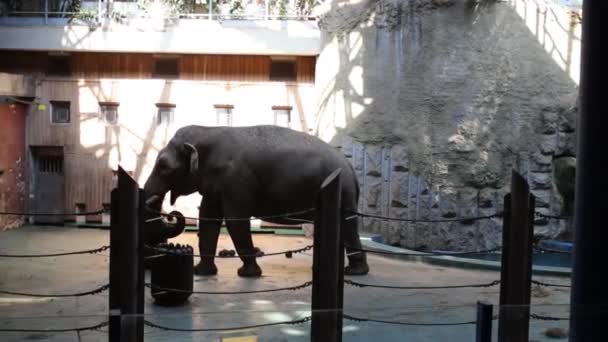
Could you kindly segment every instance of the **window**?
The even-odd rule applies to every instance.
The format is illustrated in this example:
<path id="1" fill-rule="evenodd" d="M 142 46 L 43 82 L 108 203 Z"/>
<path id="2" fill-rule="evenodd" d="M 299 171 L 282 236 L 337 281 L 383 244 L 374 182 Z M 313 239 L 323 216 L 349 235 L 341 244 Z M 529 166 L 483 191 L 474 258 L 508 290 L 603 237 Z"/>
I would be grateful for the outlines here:
<path id="1" fill-rule="evenodd" d="M 288 57 L 271 57 L 270 74 L 270 81 L 296 81 L 296 63 L 295 59 Z"/>
<path id="2" fill-rule="evenodd" d="M 278 126 L 287 127 L 288 127 L 289 129 L 291 120 L 290 115 L 292 108 L 291 106 L 273 106 L 272 109 L 274 112 L 274 124 Z"/>
<path id="3" fill-rule="evenodd" d="M 233 105 L 214 105 L 214 106 L 216 110 L 217 120 L 216 122 L 218 126 L 232 126 L 232 111 L 234 107 Z"/>
<path id="4" fill-rule="evenodd" d="M 100 102 L 100 120 L 104 122 L 105 124 L 109 125 L 113 125 L 117 124 L 118 114 L 118 109 L 119 103 L 115 102 Z"/>
<path id="5" fill-rule="evenodd" d="M 156 78 L 172 79 L 179 78 L 178 56 L 154 56 L 154 68 L 152 76 Z"/>
<path id="6" fill-rule="evenodd" d="M 70 124 L 70 101 L 51 101 L 51 122 L 55 124 Z"/>
<path id="7" fill-rule="evenodd" d="M 176 105 L 175 104 L 161 103 L 157 103 L 156 105 L 158 110 L 157 111 L 157 117 L 156 119 L 157 125 L 169 125 L 173 123 L 174 115 L 174 113 Z"/>
<path id="8" fill-rule="evenodd" d="M 40 156 L 38 160 L 38 171 L 42 173 L 63 173 L 63 156 L 44 156 Z"/>

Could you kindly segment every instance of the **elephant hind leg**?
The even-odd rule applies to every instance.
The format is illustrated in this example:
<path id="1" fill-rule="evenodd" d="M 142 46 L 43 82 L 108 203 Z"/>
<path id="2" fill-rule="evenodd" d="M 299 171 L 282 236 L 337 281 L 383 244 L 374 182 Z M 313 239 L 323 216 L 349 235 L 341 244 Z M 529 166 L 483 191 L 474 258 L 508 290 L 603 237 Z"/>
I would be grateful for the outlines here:
<path id="1" fill-rule="evenodd" d="M 250 227 L 250 221 L 228 221 L 227 225 L 229 233 L 237 251 L 241 258 L 243 265 L 238 271 L 238 275 L 242 277 L 259 277 L 262 275 L 262 271 L 258 264 L 257 264 L 255 255 L 256 251 L 253 244 Z"/>
<path id="2" fill-rule="evenodd" d="M 366 253 L 358 250 L 362 248 L 358 231 L 358 218 L 356 217 L 349 220 L 343 219 L 342 224 L 341 224 L 343 240 L 346 247 L 346 252 L 348 259 L 348 266 L 345 267 L 345 275 L 365 275 L 369 273 L 369 268 L 367 261 Z"/>

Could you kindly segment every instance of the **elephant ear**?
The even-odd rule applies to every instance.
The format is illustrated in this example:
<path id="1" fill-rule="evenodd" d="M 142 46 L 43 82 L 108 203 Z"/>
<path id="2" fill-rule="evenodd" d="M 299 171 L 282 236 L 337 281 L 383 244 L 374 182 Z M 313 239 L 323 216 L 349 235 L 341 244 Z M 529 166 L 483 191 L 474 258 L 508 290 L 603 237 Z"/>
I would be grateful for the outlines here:
<path id="1" fill-rule="evenodd" d="M 199 162 L 199 158 L 197 149 L 192 144 L 188 143 L 184 143 L 183 147 L 189 157 L 190 173 L 195 176 L 198 172 Z"/>

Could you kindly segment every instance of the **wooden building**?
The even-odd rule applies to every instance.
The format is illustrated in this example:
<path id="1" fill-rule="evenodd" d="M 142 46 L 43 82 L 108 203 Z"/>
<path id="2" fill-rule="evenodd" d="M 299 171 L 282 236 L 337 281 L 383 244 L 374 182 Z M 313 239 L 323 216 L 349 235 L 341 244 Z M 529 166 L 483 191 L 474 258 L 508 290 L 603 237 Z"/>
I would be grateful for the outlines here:
<path id="1" fill-rule="evenodd" d="M 306 132 L 313 126 L 315 56 L 226 55 L 163 53 L 131 53 L 76 51 L 65 52 L 16 50 L 3 50 L 0 59 L 0 72 L 23 75 L 32 83 L 31 95 L 18 98 L 31 104 L 25 109 L 25 156 L 29 203 L 25 207 L 34 212 L 64 212 L 96 210 L 109 205 L 111 191 L 118 164 L 128 170 L 142 185 L 149 175 L 158 151 L 165 145 L 177 129 L 189 124 L 242 126 L 260 124 L 275 124 Z M 177 209 L 194 216 L 200 200 L 186 198 L 178 201 Z M 103 220 L 101 215 L 86 218 L 93 222 Z M 54 222 L 52 217 L 41 217 L 39 222 Z"/>

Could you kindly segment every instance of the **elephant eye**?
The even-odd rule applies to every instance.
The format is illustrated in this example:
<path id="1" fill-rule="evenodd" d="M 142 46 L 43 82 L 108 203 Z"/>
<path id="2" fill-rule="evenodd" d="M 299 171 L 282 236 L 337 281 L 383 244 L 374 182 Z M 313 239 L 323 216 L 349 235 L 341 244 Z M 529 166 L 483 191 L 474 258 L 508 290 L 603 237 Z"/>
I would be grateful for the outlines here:
<path id="1" fill-rule="evenodd" d="M 167 165 L 166 161 L 162 160 L 159 160 L 159 161 L 157 164 L 158 171 L 163 174 L 164 174 L 168 173 L 169 169 L 168 165 Z"/>

